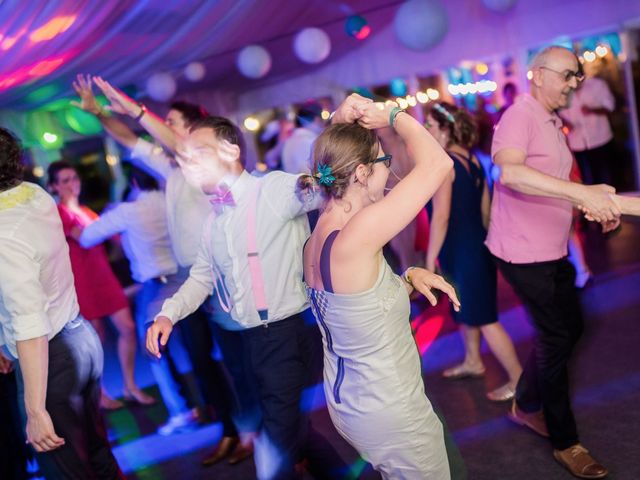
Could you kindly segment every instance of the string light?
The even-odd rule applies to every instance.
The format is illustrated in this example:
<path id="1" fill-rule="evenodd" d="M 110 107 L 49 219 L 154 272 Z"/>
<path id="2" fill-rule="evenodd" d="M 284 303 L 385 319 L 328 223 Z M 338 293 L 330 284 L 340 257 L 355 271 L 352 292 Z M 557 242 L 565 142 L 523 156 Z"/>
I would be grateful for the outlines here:
<path id="1" fill-rule="evenodd" d="M 605 46 L 601 45 L 600 45 L 595 49 L 595 53 L 601 58 L 606 56 L 608 52 L 608 50 Z"/>
<path id="2" fill-rule="evenodd" d="M 583 55 L 585 60 L 588 62 L 592 62 L 596 59 L 596 55 L 595 53 L 590 51 L 586 51 Z"/>
<path id="3" fill-rule="evenodd" d="M 252 131 L 256 131 L 260 128 L 260 124 L 259 120 L 254 117 L 248 116 L 244 121 L 244 126 L 247 130 Z"/>
<path id="4" fill-rule="evenodd" d="M 416 93 L 416 97 L 417 101 L 423 104 L 428 102 L 429 100 L 427 93 L 421 91 Z"/>

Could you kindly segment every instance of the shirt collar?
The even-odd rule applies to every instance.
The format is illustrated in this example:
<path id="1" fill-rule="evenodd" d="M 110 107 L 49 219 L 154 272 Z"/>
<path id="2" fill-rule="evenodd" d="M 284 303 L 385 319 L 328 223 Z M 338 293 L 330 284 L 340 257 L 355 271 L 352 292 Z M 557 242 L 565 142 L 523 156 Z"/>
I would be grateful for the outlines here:
<path id="1" fill-rule="evenodd" d="M 532 113 L 542 122 L 553 122 L 555 126 L 559 128 L 562 126 L 562 122 L 558 115 L 554 112 L 547 111 L 539 101 L 535 99 L 532 95 L 528 93 L 524 93 L 522 96 L 522 101 L 532 108 Z"/>

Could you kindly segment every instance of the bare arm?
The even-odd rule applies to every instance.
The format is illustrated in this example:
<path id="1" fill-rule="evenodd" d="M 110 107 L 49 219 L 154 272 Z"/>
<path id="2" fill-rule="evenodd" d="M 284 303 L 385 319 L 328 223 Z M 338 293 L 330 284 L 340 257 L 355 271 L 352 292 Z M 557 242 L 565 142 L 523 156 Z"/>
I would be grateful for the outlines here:
<path id="1" fill-rule="evenodd" d="M 481 200 L 481 208 L 482 222 L 485 229 L 488 230 L 490 221 L 491 200 L 490 195 L 488 184 L 485 178 L 483 192 Z"/>
<path id="2" fill-rule="evenodd" d="M 620 211 L 608 194 L 615 193 L 615 189 L 607 185 L 584 185 L 564 180 L 548 175 L 530 167 L 525 164 L 526 155 L 524 151 L 512 148 L 506 148 L 499 151 L 494 157 L 494 164 L 500 169 L 499 183 L 516 191 L 530 195 L 555 198 L 566 200 L 590 212 L 592 218 L 599 222 L 605 222 L 614 220 L 620 216 Z"/>
<path id="3" fill-rule="evenodd" d="M 64 440 L 55 433 L 51 419 L 46 409 L 46 403 L 48 372 L 48 338 L 43 336 L 23 341 L 17 341 L 16 345 L 24 386 L 24 399 L 27 416 L 27 425 L 26 429 L 27 441 L 39 452 L 49 451 L 64 445 Z"/>
<path id="4" fill-rule="evenodd" d="M 127 148 L 132 149 L 135 145 L 138 137 L 127 125 L 117 118 L 108 115 L 101 105 L 97 101 L 92 90 L 92 82 L 91 77 L 78 74 L 72 85 L 75 91 L 80 98 L 80 102 L 72 101 L 71 104 L 86 111 L 95 115 L 101 123 L 109 135 L 113 137 L 116 141 Z"/>
<path id="5" fill-rule="evenodd" d="M 413 168 L 384 198 L 365 208 L 355 215 L 347 224 L 343 230 L 343 235 L 350 238 L 349 244 L 358 246 L 359 251 L 365 250 L 374 254 L 411 222 L 440 186 L 452 168 L 453 162 L 447 154 L 419 122 L 406 113 L 400 113 L 396 118 L 394 128 L 405 143 L 409 156 L 415 163 Z M 388 125 L 391 107 L 380 108 L 375 103 L 360 107 L 362 114 L 358 122 L 366 128 L 382 128 Z"/>
<path id="6" fill-rule="evenodd" d="M 115 88 L 108 82 L 99 77 L 93 77 L 93 80 L 102 91 L 111 103 L 110 108 L 117 113 L 128 115 L 133 118 L 138 118 L 141 126 L 154 138 L 172 153 L 176 154 L 177 144 L 177 139 L 172 129 L 165 124 L 163 120 L 152 112 L 145 110 L 143 112 L 143 107 L 136 102 L 121 91 Z"/>
<path id="7" fill-rule="evenodd" d="M 640 216 L 640 197 L 631 197 L 619 195 L 615 195 L 615 201 L 620 205 L 621 213 L 627 215 Z"/>
<path id="8" fill-rule="evenodd" d="M 432 199 L 433 208 L 430 225 L 429 236 L 429 242 L 427 250 L 426 263 L 426 269 L 432 272 L 435 272 L 435 265 L 445 240 L 448 229 L 451 208 L 452 186 L 455 174 L 451 171 Z"/>

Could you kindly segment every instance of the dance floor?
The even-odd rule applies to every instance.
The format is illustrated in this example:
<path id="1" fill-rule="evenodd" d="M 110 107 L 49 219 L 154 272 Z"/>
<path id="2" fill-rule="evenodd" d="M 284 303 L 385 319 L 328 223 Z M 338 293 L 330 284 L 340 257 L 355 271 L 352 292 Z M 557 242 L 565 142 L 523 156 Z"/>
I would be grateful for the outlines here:
<path id="1" fill-rule="evenodd" d="M 571 372 L 573 402 L 582 442 L 612 471 L 608 478 L 619 480 L 635 480 L 640 478 L 637 440 L 640 435 L 640 327 L 640 221 L 627 220 L 616 234 L 604 238 L 593 226 L 586 233 L 588 263 L 595 274 L 594 281 L 581 294 L 586 320 L 585 333 L 574 355 Z M 414 303 L 412 321 L 421 353 L 427 393 L 443 414 L 464 459 L 471 480 L 516 479 L 520 480 L 561 479 L 574 478 L 553 461 L 548 441 L 508 421 L 505 416 L 509 404 L 489 403 L 484 396 L 485 392 L 504 383 L 507 378 L 483 344 L 483 353 L 488 374 L 482 379 L 450 381 L 440 378 L 441 369 L 461 361 L 463 354 L 462 344 L 445 307 L 429 308 L 423 303 Z M 220 437 L 220 425 L 214 422 L 193 432 L 164 437 L 155 434 L 156 427 L 165 421 L 167 413 L 161 405 L 147 408 L 133 406 L 106 415 L 116 457 L 129 479 L 255 479 L 253 463 L 250 459 L 234 467 L 223 463 L 207 468 L 200 467 L 200 461 Z M 379 477 L 334 430 L 326 411 L 320 386 L 308 388 L 314 426 L 331 440 L 351 468 L 345 478 L 373 479 Z M 532 331 L 524 311 L 510 289 L 501 281 L 499 287 L 500 319 L 514 340 L 520 358 L 523 362 L 531 347 Z M 122 388 L 112 341 L 106 348 L 107 364 L 105 375 L 107 388 L 116 395 Z M 158 396 L 144 360 L 139 358 L 137 376 L 140 384 Z"/>

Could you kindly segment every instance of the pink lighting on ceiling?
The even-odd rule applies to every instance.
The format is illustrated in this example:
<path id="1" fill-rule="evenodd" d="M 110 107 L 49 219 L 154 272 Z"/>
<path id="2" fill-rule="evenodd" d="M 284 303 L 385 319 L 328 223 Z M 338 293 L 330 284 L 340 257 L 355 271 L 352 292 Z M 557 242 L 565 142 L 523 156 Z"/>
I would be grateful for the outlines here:
<path id="1" fill-rule="evenodd" d="M 0 91 L 4 90 L 28 81 L 33 80 L 51 73 L 61 66 L 67 60 L 72 56 L 71 52 L 67 52 L 67 53 L 36 62 L 36 63 L 22 67 L 17 70 L 8 73 L 4 75 L 0 74 Z"/>
<path id="2" fill-rule="evenodd" d="M 11 37 L 10 36 L 4 37 L 4 38 L 0 44 L 0 48 L 5 51 L 11 48 L 19 39 L 19 38 L 23 36 L 26 31 L 26 29 L 22 29 L 15 35 Z"/>

